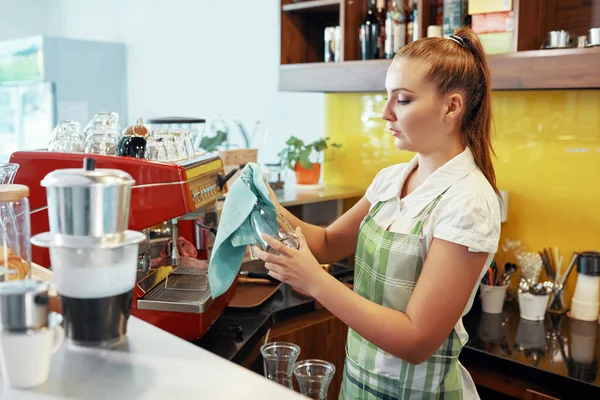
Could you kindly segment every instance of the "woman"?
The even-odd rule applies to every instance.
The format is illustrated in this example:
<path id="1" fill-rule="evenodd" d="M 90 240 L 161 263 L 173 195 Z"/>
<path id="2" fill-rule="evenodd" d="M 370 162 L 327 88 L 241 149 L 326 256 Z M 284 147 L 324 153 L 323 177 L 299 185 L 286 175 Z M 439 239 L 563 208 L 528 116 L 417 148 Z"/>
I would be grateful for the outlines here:
<path id="1" fill-rule="evenodd" d="M 304 223 L 278 205 L 279 210 L 291 221 L 301 239 L 300 250 L 287 248 L 271 238 L 265 238 L 281 255 L 258 252 L 270 275 L 308 293 L 349 327 L 343 380 L 340 399 L 479 399 L 473 380 L 457 358 L 468 338 L 461 317 L 469 311 L 480 280 L 489 266 L 498 247 L 500 228 L 500 208 L 491 156 L 491 100 L 489 71 L 480 41 L 470 28 L 462 28 L 449 38 L 422 39 L 405 46 L 394 59 L 387 72 L 385 85 L 388 98 L 382 114 L 399 149 L 416 153 L 412 161 L 388 167 L 379 172 L 361 200 L 327 229 Z M 319 263 L 328 263 L 345 258 L 354 252 L 356 257 L 354 292 L 324 272 Z"/>

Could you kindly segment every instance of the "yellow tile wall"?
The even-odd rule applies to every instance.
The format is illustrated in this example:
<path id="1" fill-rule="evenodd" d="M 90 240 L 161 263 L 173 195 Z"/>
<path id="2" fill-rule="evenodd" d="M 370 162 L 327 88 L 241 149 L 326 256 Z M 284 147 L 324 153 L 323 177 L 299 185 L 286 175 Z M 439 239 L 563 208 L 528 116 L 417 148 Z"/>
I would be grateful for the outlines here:
<path id="1" fill-rule="evenodd" d="M 495 165 L 499 189 L 509 191 L 509 220 L 502 225 L 501 245 L 507 239 L 521 241 L 528 249 L 537 251 L 545 247 L 558 247 L 564 258 L 563 269 L 574 251 L 600 250 L 600 90 L 565 90 L 561 91 L 510 91 L 493 93 Z M 323 180 L 327 184 L 359 186 L 365 189 L 378 171 L 385 166 L 410 160 L 414 154 L 395 149 L 392 136 L 385 129 L 385 123 L 380 116 L 386 94 L 380 93 L 326 94 L 326 133 L 333 142 L 343 143 L 343 148 L 330 160 L 324 162 Z M 566 292 L 567 303 L 574 288 L 577 273 L 570 274 Z M 509 258 L 501 250 L 496 256 L 502 266 Z"/>

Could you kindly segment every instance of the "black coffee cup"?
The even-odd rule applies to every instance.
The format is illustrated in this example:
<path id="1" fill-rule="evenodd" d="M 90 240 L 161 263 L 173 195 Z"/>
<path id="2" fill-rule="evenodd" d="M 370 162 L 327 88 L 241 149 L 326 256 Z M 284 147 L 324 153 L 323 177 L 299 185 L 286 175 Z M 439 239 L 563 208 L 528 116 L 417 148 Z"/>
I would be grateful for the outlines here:
<path id="1" fill-rule="evenodd" d="M 146 139 L 141 136 L 123 136 L 119 141 L 115 154 L 118 156 L 125 156 L 130 157 L 139 158 L 143 159 L 145 154 L 146 144 Z"/>

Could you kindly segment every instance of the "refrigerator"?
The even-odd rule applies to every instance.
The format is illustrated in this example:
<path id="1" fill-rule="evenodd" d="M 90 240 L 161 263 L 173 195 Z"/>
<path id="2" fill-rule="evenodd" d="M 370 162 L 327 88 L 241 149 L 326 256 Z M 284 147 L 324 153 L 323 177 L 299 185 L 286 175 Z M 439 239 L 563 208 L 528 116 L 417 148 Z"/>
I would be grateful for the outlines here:
<path id="1" fill-rule="evenodd" d="M 39 82 L 41 83 L 0 84 L 0 163 L 8 162 L 10 155 L 17 150 L 36 149 L 46 148 L 52 130 L 57 123 L 55 87 L 52 82 Z"/>
<path id="2" fill-rule="evenodd" d="M 46 149 L 52 130 L 60 120 L 76 120 L 84 127 L 95 113 L 102 111 L 118 112 L 120 126 L 128 126 L 127 96 L 126 46 L 121 43 L 99 42 L 44 36 L 35 36 L 0 42 L 0 163 L 7 162 L 13 151 L 21 150 Z"/>

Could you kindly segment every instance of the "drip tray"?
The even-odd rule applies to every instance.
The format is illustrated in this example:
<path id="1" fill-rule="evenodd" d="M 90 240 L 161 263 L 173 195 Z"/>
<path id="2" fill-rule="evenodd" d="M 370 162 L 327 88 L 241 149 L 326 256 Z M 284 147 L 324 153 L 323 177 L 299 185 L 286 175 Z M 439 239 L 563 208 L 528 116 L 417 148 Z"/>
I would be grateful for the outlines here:
<path id="1" fill-rule="evenodd" d="M 203 313 L 212 302 L 211 292 L 209 288 L 207 275 L 204 273 L 199 273 L 191 274 L 184 269 L 177 268 L 160 283 L 143 297 L 137 300 L 137 308 L 141 310 L 149 310 L 194 313 Z"/>

